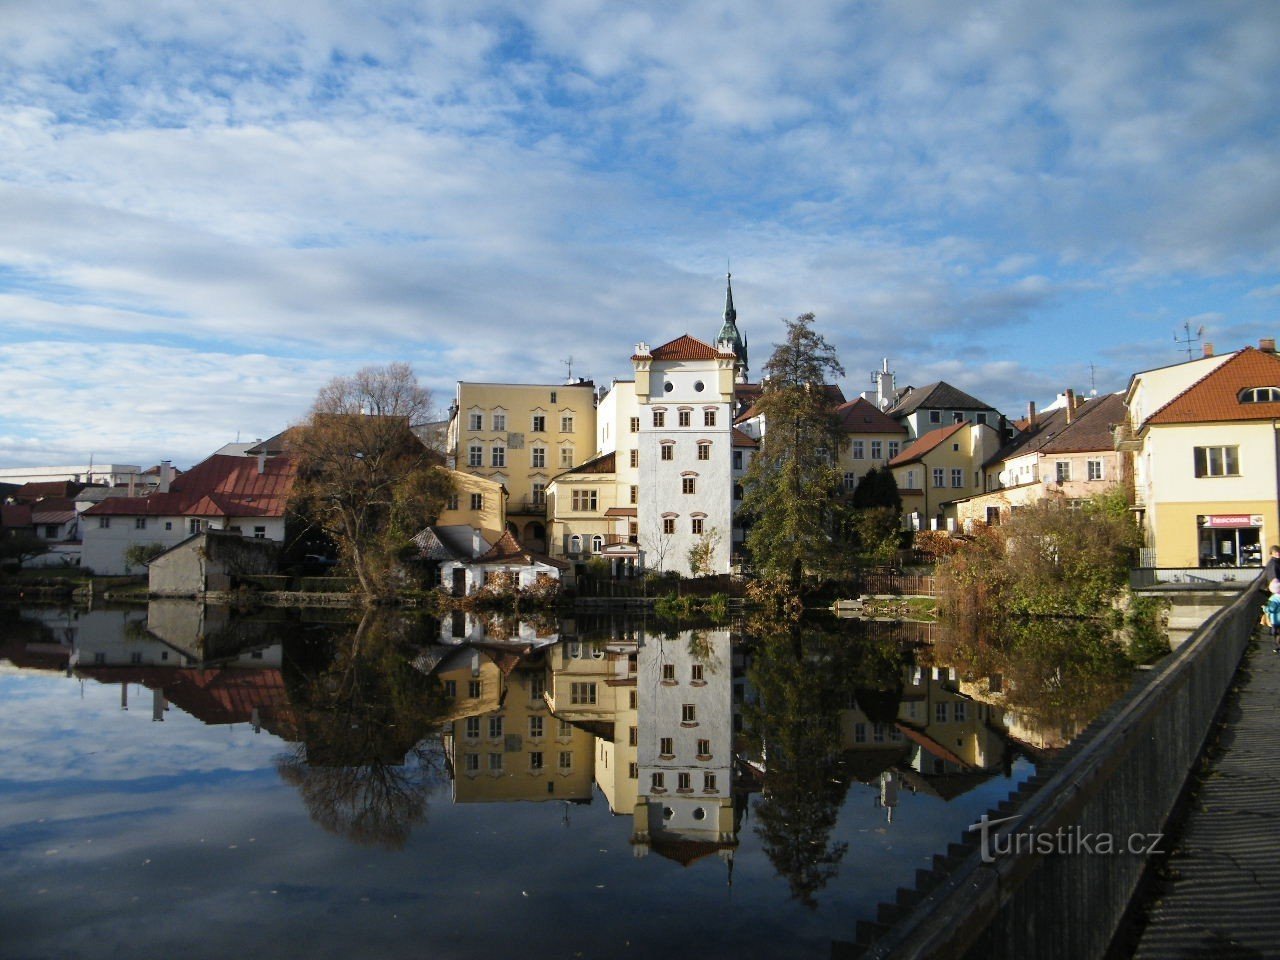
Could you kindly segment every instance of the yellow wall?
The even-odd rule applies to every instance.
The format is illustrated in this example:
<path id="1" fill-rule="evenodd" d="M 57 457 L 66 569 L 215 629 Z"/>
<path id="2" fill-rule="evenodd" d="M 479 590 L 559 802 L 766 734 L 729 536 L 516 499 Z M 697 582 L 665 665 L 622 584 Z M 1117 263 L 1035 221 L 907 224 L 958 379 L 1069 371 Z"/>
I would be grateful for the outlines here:
<path id="1" fill-rule="evenodd" d="M 453 510 L 448 503 L 437 521 L 441 526 L 466 525 L 482 530 L 491 541 L 499 537 L 505 528 L 507 492 L 502 484 L 490 479 L 451 469 L 450 473 L 454 484 L 457 508 Z M 479 510 L 471 509 L 472 494 L 480 494 L 483 506 Z"/>
<path id="2" fill-rule="evenodd" d="M 905 434 L 860 434 L 852 433 L 847 435 L 836 464 L 842 476 L 852 473 L 860 480 L 873 468 L 881 469 L 910 442 Z M 853 455 L 856 441 L 862 444 L 863 458 L 855 459 Z M 881 453 L 880 457 L 872 457 L 872 442 L 880 444 Z M 895 444 L 891 450 L 890 443 Z"/>
<path id="3" fill-rule="evenodd" d="M 549 488 L 547 509 L 548 521 L 548 555 L 560 559 L 569 556 L 566 545 L 572 535 L 582 536 L 582 555 L 589 551 L 592 537 L 598 534 L 606 538 L 618 531 L 618 520 L 604 516 L 607 510 L 617 505 L 619 489 L 615 474 L 592 474 L 584 473 L 564 475 L 555 479 Z M 596 492 L 595 510 L 573 509 L 573 490 Z"/>
<path id="4" fill-rule="evenodd" d="M 899 487 L 923 489 L 923 497 L 904 497 L 903 509 L 905 514 L 918 510 L 921 514 L 921 528 L 928 528 L 930 520 L 942 513 L 942 504 L 958 499 L 974 496 L 982 492 L 983 480 L 982 463 L 994 453 L 999 437 L 994 429 L 984 425 L 972 425 L 960 430 L 925 454 L 922 459 L 893 468 L 893 473 Z M 934 485 L 933 473 L 934 469 L 942 469 L 944 486 L 940 487 Z M 960 469 L 961 487 L 952 486 L 952 469 Z M 914 471 L 914 484 L 909 478 Z"/>

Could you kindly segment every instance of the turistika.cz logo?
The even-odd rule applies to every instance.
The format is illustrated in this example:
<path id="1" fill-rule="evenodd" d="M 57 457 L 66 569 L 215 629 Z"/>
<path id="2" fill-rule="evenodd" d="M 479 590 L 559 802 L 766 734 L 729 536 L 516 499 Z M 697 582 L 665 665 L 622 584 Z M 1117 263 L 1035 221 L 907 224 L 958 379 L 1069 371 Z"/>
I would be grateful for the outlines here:
<path id="1" fill-rule="evenodd" d="M 996 827 L 1023 819 L 1019 816 L 992 819 L 984 813 L 977 822 L 968 827 L 968 832 L 979 832 L 982 862 L 992 863 L 1000 856 L 1020 855 L 1098 855 L 1103 856 L 1126 855 L 1145 856 L 1162 853 L 1158 846 L 1163 838 L 1163 833 L 1133 833 L 1126 837 L 1108 832 L 1089 832 L 1075 826 L 1059 828 L 1053 831 L 1037 831 L 1032 824 L 1029 829 L 1001 834 L 995 832 Z"/>

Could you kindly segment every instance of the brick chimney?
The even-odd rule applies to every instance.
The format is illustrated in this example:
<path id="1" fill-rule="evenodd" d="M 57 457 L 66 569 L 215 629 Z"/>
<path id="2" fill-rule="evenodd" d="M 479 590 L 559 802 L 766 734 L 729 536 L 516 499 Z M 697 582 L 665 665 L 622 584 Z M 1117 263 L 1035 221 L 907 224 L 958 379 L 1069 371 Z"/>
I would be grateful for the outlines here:
<path id="1" fill-rule="evenodd" d="M 1214 356 L 1214 346 L 1212 342 L 1207 342 L 1203 344 L 1203 355 L 1205 358 Z"/>
<path id="2" fill-rule="evenodd" d="M 1272 354 L 1276 353 L 1276 342 L 1275 338 L 1261 338 L 1259 341 L 1259 350 L 1263 352 Z"/>
<path id="3" fill-rule="evenodd" d="M 172 465 L 170 460 L 164 460 L 160 462 L 159 470 L 158 487 L 157 492 L 162 493 L 169 493 L 172 479 Z"/>
<path id="4" fill-rule="evenodd" d="M 1037 411 L 1035 401 L 1028 401 L 1027 419 L 1028 427 L 1033 429 L 1037 424 Z"/>
<path id="5" fill-rule="evenodd" d="M 1077 399 L 1073 389 L 1069 388 L 1065 391 L 1066 401 L 1066 422 L 1069 426 L 1073 421 L 1074 417 L 1074 413 L 1077 408 Z"/>

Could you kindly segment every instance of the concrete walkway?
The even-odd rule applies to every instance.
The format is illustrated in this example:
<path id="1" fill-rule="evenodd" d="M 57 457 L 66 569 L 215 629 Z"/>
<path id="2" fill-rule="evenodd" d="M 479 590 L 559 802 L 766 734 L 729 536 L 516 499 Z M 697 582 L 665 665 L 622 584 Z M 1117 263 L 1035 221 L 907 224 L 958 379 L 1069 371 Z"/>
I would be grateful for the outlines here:
<path id="1" fill-rule="evenodd" d="M 1179 958 L 1221 959 L 1280 957 L 1280 655 L 1273 654 L 1269 635 L 1251 646 L 1238 672 L 1227 705 L 1225 729 L 1210 755 L 1210 768 L 1197 785 L 1178 834 L 1163 841 L 1172 852 L 1155 901 L 1150 905 L 1135 956 L 1141 960 L 1175 960 Z"/>

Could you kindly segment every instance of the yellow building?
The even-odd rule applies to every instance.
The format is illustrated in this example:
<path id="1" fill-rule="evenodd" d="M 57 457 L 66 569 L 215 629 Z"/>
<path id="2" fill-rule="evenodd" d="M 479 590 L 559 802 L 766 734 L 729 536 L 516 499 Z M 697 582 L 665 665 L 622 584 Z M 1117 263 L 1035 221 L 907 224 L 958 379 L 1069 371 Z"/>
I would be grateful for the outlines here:
<path id="1" fill-rule="evenodd" d="M 608 545 L 626 541 L 627 517 L 618 517 L 617 453 L 609 452 L 598 456 L 567 472 L 553 478 L 547 489 L 546 504 L 548 523 L 548 555 L 554 558 L 574 562 L 603 556 Z M 634 509 L 628 512 L 634 518 Z"/>
<path id="2" fill-rule="evenodd" d="M 845 440 L 838 459 L 838 467 L 841 473 L 843 492 L 850 494 L 871 469 L 882 469 L 900 454 L 908 436 L 907 428 L 883 412 L 867 399 L 860 397 L 854 400 L 837 406 L 835 411 L 840 420 Z"/>
<path id="3" fill-rule="evenodd" d="M 976 495 L 983 490 L 983 465 L 999 448 L 1000 434 L 991 425 L 961 421 L 925 434 L 889 462 L 902 499 L 904 516 L 913 529 L 943 528 L 945 508 L 955 501 Z"/>
<path id="4" fill-rule="evenodd" d="M 488 543 L 494 543 L 506 529 L 506 508 L 508 492 L 501 482 L 493 479 L 456 470 L 449 470 L 454 486 L 454 493 L 448 500 L 437 522 L 438 526 L 467 526 L 480 530 Z"/>
<path id="5" fill-rule="evenodd" d="M 552 476 L 582 463 L 594 453 L 596 440 L 595 386 L 589 381 L 552 385 L 459 382 L 447 430 L 447 447 L 452 466 L 465 473 L 486 477 L 505 486 L 510 495 L 506 506 L 508 528 L 529 550 L 546 551 L 545 493 Z"/>
<path id="6" fill-rule="evenodd" d="M 1280 541 L 1277 499 L 1280 495 L 1280 462 L 1277 455 L 1280 418 L 1280 358 L 1276 356 L 1274 340 L 1263 340 L 1259 349 L 1246 348 L 1209 367 L 1205 375 L 1153 410 L 1145 374 L 1136 375 L 1129 389 L 1130 398 L 1148 397 L 1143 403 L 1130 403 L 1129 433 L 1122 443 L 1134 456 L 1134 504 L 1143 522 L 1148 551 L 1143 565 L 1161 567 L 1257 567 L 1265 558 L 1268 546 Z"/>

